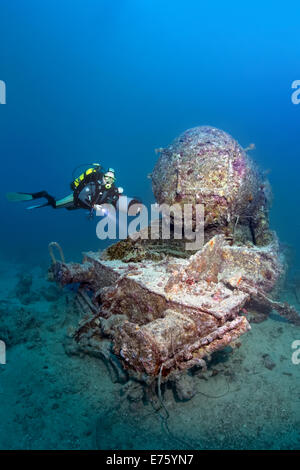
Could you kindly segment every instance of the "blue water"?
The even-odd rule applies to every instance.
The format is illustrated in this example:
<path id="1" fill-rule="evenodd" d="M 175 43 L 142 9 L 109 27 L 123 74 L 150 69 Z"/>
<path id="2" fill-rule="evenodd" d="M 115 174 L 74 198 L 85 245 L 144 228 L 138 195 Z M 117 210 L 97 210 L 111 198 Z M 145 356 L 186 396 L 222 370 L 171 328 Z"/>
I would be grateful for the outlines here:
<path id="1" fill-rule="evenodd" d="M 117 170 L 119 182 L 129 194 L 138 195 L 148 202 L 152 201 L 151 184 L 145 177 L 152 169 L 156 160 L 154 148 L 167 145 L 181 132 L 196 125 L 209 124 L 229 132 L 243 145 L 254 141 L 257 149 L 252 155 L 264 168 L 271 170 L 270 178 L 275 197 L 272 215 L 273 224 L 283 241 L 296 247 L 299 234 L 299 197 L 298 184 L 300 143 L 298 138 L 300 107 L 291 103 L 291 83 L 299 77 L 299 7 L 296 2 L 283 9 L 272 2 L 243 5 L 233 2 L 216 2 L 212 4 L 195 1 L 85 1 L 28 1 L 1 4 L 0 52 L 1 78 L 7 85 L 7 105 L 0 108 L 2 177 L 2 191 L 37 191 L 44 188 L 59 198 L 68 192 L 73 168 L 78 164 L 96 160 Z M 69 252 L 96 245 L 94 226 L 85 222 L 81 213 L 55 213 L 49 209 L 28 214 L 21 205 L 12 207 L 1 197 L 2 228 L 1 244 L 5 254 L 9 251 L 23 255 L 25 246 L 38 257 L 42 256 L 49 240 L 59 239 Z"/>
<path id="2" fill-rule="evenodd" d="M 0 79 L 6 82 L 7 105 L 0 105 L 1 209 L 0 258 L 31 266 L 48 264 L 47 244 L 55 239 L 63 246 L 67 259 L 80 259 L 81 251 L 102 248 L 104 244 L 95 237 L 95 221 L 86 220 L 84 211 L 55 211 L 50 208 L 27 212 L 24 204 L 11 204 L 5 200 L 5 192 L 12 191 L 34 192 L 45 189 L 58 198 L 68 194 L 73 168 L 81 163 L 98 161 L 116 169 L 118 182 L 129 196 L 139 196 L 147 205 L 154 201 L 148 176 L 156 161 L 155 148 L 167 145 L 183 131 L 194 126 L 206 124 L 226 130 L 244 146 L 254 142 L 257 148 L 250 154 L 263 169 L 270 170 L 269 177 L 274 195 L 271 222 L 282 242 L 290 246 L 292 257 L 291 273 L 300 271 L 299 239 L 300 105 L 291 103 L 292 82 L 300 78 L 299 48 L 300 44 L 299 27 L 300 7 L 298 1 L 284 5 L 274 2 L 201 2 L 197 0 L 42 0 L 0 2 Z"/>

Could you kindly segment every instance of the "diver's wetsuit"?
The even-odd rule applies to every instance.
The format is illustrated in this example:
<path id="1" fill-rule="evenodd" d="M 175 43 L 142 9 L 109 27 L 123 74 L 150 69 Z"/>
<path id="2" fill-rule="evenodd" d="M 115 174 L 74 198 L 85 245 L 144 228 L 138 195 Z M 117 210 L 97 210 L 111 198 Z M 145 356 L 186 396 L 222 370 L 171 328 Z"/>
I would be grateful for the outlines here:
<path id="1" fill-rule="evenodd" d="M 32 196 L 32 199 L 46 198 L 48 202 L 40 206 L 41 207 L 48 205 L 53 206 L 51 207 L 56 208 L 56 201 L 54 197 L 50 195 L 45 191 L 39 191 L 41 192 L 33 193 L 24 193 Z"/>
<path id="2" fill-rule="evenodd" d="M 104 183 L 100 181 L 95 182 L 91 182 L 85 185 L 78 193 L 74 193 L 74 202 L 75 208 L 80 208 L 93 209 L 94 205 L 109 204 L 116 206 L 120 195 L 119 190 L 113 183 L 109 189 L 106 188 Z"/>

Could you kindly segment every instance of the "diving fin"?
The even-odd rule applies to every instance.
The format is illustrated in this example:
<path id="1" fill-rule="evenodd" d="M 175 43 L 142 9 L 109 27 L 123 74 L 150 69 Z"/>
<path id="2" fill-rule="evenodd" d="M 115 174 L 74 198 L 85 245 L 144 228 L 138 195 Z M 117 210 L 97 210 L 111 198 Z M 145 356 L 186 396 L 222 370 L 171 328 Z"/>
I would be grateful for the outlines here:
<path id="1" fill-rule="evenodd" d="M 32 206 L 26 207 L 27 210 L 30 210 L 40 208 L 47 206 L 48 206 L 51 204 L 48 202 L 45 203 Z"/>
<path id="2" fill-rule="evenodd" d="M 28 201 L 33 199 L 33 198 L 32 194 L 16 192 L 10 192 L 6 194 L 6 198 L 11 202 Z"/>

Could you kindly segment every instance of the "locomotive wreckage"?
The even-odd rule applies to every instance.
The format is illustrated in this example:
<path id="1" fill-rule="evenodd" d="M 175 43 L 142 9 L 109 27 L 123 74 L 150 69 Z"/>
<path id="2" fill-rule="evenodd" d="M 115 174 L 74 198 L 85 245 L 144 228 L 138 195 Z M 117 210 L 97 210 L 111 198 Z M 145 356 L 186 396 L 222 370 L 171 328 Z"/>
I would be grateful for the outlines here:
<path id="1" fill-rule="evenodd" d="M 264 182 L 249 157 L 236 141 L 223 131 L 205 126 L 187 130 L 166 149 L 159 149 L 160 157 L 151 176 L 157 203 L 203 203 L 205 207 L 205 243 L 202 249 L 191 254 L 184 249 L 184 240 L 152 240 L 144 236 L 119 241 L 101 253 L 85 252 L 82 264 L 75 263 L 55 262 L 50 269 L 52 277 L 63 286 L 75 283 L 79 285 L 77 301 L 82 314 L 82 319 L 73 337 L 81 351 L 113 357 L 120 362 L 129 375 L 142 382 L 151 383 L 156 378 L 167 380 L 195 366 L 206 367 L 206 358 L 216 351 L 233 344 L 239 337 L 250 329 L 249 311 L 253 318 L 265 318 L 273 309 L 296 324 L 300 324 L 300 317 L 293 307 L 274 300 L 285 270 L 285 262 L 275 233 L 268 229 L 268 183 Z"/>

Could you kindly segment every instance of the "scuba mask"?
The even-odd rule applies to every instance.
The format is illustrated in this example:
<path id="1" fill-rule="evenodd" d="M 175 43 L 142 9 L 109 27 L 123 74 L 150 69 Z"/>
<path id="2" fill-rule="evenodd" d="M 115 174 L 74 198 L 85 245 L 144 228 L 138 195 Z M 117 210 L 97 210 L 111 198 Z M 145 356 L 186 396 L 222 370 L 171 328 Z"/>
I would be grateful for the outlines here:
<path id="1" fill-rule="evenodd" d="M 103 182 L 105 185 L 105 189 L 107 189 L 107 190 L 111 188 L 116 179 L 113 171 L 110 170 L 104 174 L 103 178 Z"/>

